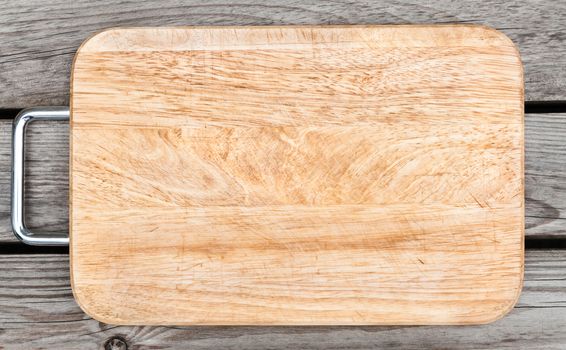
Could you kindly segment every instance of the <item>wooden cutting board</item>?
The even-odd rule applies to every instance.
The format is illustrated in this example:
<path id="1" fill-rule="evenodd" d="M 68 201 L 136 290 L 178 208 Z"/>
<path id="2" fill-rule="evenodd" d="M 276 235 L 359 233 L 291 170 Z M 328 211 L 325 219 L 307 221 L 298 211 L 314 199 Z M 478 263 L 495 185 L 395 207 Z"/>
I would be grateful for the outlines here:
<path id="1" fill-rule="evenodd" d="M 518 51 L 506 36 L 490 28 L 466 25 L 422 26 L 341 26 L 126 28 L 105 30 L 86 41 L 77 52 L 72 73 L 71 104 L 71 268 L 74 296 L 85 312 L 102 322 L 114 324 L 348 325 L 377 324 L 473 324 L 493 321 L 512 309 L 521 291 L 523 271 L 524 192 L 523 177 L 523 73 Z"/>

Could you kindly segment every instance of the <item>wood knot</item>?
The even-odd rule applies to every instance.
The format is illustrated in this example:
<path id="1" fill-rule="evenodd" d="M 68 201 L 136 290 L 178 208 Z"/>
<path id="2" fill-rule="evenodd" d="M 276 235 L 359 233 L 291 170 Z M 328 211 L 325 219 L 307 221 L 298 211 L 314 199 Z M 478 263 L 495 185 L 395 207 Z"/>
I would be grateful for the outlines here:
<path id="1" fill-rule="evenodd" d="M 128 349 L 128 345 L 126 341 L 123 337 L 117 336 L 116 336 L 109 338 L 104 344 L 104 349 L 107 350 L 126 350 Z"/>

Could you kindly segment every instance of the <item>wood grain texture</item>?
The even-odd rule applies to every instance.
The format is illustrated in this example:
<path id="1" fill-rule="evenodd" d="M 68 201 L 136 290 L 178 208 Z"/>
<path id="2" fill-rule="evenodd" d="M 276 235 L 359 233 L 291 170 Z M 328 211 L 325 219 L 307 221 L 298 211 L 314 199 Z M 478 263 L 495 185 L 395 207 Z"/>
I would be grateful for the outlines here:
<path id="1" fill-rule="evenodd" d="M 74 301 L 70 287 L 68 257 L 59 255 L 0 256 L 0 343 L 7 349 L 100 349 L 105 340 L 113 336 L 123 336 L 132 349 L 360 349 L 436 349 L 440 347 L 450 349 L 562 349 L 566 341 L 564 330 L 566 326 L 566 251 L 526 251 L 524 290 L 517 305 L 509 315 L 489 325 L 449 327 L 430 326 L 416 327 L 119 327 L 107 325 L 88 318 Z M 110 252 L 119 252 L 119 248 L 111 248 Z"/>
<path id="2" fill-rule="evenodd" d="M 488 25 L 502 30 L 519 46 L 525 66 L 526 100 L 566 100 L 566 60 L 563 24 L 566 19 L 566 3 L 562 1 L 541 2 L 537 0 L 511 1 L 502 0 L 460 1 L 444 0 L 424 3 L 417 0 L 379 1 L 313 1 L 239 0 L 227 2 L 218 0 L 203 2 L 195 0 L 137 1 L 101 1 L 77 0 L 70 3 L 65 0 L 44 1 L 36 0 L 5 2 L 0 8 L 0 93 L 0 108 L 21 108 L 39 105 L 67 105 L 68 101 L 70 68 L 73 56 L 82 41 L 94 33 L 106 28 L 120 26 L 227 25 L 338 24 L 473 23 Z"/>
<path id="3" fill-rule="evenodd" d="M 524 211 L 523 180 L 523 71 L 514 44 L 504 35 L 484 26 L 378 26 L 157 28 L 117 29 L 104 31 L 83 44 L 74 63 L 71 96 L 71 266 L 74 297 L 88 314 L 104 322 L 115 324 L 277 324 L 281 325 L 402 324 L 464 324 L 492 322 L 512 308 L 521 290 Z M 108 245 L 121 247 L 120 255 L 108 254 Z"/>
<path id="4" fill-rule="evenodd" d="M 525 171 L 526 231 L 526 238 L 559 237 L 566 235 L 566 145 L 563 140 L 566 136 L 566 116 L 562 114 L 525 114 Z M 26 213 L 29 225 L 39 230 L 57 232 L 68 232 L 68 160 L 69 156 L 68 125 L 62 122 L 38 123 L 30 125 L 26 141 L 27 155 Z M 9 223 L 10 150 L 11 120 L 0 120 L 0 242 L 15 242 Z"/>

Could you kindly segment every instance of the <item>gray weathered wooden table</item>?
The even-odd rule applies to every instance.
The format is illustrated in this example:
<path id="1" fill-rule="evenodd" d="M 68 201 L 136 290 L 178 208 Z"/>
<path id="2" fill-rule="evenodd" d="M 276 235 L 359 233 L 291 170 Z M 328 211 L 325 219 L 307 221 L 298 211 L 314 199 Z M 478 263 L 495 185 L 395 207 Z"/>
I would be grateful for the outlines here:
<path id="1" fill-rule="evenodd" d="M 0 2 L 0 348 L 92 349 L 105 348 L 153 349 L 182 348 L 302 349 L 433 348 L 466 349 L 523 348 L 566 349 L 566 113 L 566 1 L 523 0 L 435 1 L 402 0 L 390 1 L 272 1 L 131 1 L 56 1 L 24 0 Z M 26 247 L 12 237 L 9 221 L 10 141 L 12 120 L 20 108 L 41 105 L 67 105 L 70 65 L 75 51 L 83 40 L 100 29 L 118 26 L 320 24 L 368 24 L 403 23 L 478 23 L 492 26 L 506 33 L 519 47 L 525 67 L 526 98 L 526 254 L 524 290 L 516 307 L 508 316 L 490 325 L 457 327 L 117 327 L 100 323 L 87 317 L 74 302 L 69 281 L 67 249 Z M 56 231 L 68 231 L 68 128 L 64 122 L 31 125 L 27 145 L 27 215 L 30 226 Z"/>

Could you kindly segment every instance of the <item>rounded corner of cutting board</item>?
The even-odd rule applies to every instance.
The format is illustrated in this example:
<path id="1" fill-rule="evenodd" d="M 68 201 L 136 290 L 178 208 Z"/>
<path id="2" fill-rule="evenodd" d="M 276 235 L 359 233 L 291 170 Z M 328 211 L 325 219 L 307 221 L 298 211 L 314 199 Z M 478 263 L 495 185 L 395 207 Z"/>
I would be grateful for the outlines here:
<path id="1" fill-rule="evenodd" d="M 106 298 L 100 296 L 101 286 L 93 286 L 89 289 L 86 283 L 82 282 L 83 274 L 82 268 L 77 268 L 74 244 L 73 246 L 72 222 L 69 223 L 69 255 L 70 277 L 71 290 L 75 301 L 83 312 L 90 317 L 99 322 L 112 325 L 135 325 L 126 320 L 119 318 L 112 314 L 111 310 L 114 310 L 114 305 Z M 72 214 L 69 219 L 72 221 Z"/>
<path id="2" fill-rule="evenodd" d="M 115 33 L 118 32 L 123 31 L 128 28 L 118 27 L 110 27 L 98 31 L 89 36 L 88 38 L 83 41 L 77 50 L 75 57 L 83 52 L 96 51 L 104 50 L 104 48 L 107 44 L 109 40 L 114 40 L 116 37 Z"/>
<path id="3" fill-rule="evenodd" d="M 475 325 L 481 325 L 490 324 L 495 322 L 505 317 L 512 311 L 519 301 L 522 292 L 524 280 L 524 262 L 521 265 L 521 272 L 517 275 L 516 286 L 516 293 L 512 298 L 505 300 L 501 302 L 501 307 L 495 309 L 490 312 L 483 315 L 478 316 L 476 320 L 471 320 L 470 324 Z"/>
<path id="4" fill-rule="evenodd" d="M 79 306 L 82 311 L 90 317 L 98 321 L 106 324 L 117 325 L 127 325 L 122 321 L 97 308 L 97 305 L 104 304 L 104 301 L 100 301 L 96 302 L 96 296 L 84 290 L 76 284 L 73 277 L 71 277 L 71 287 L 74 298 L 76 302 Z M 107 304 L 106 307 L 110 307 Z"/>

